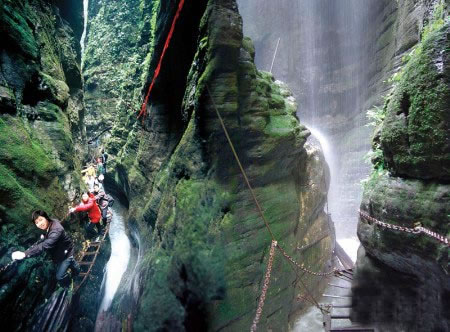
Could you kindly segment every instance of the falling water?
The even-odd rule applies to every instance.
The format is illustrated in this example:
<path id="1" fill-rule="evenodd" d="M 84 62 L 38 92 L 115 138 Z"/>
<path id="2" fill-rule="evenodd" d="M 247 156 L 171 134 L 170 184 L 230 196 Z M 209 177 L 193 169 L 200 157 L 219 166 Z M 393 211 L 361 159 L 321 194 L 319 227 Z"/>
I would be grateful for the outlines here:
<path id="1" fill-rule="evenodd" d="M 117 289 L 121 281 L 123 275 L 127 268 L 130 257 L 130 242 L 125 232 L 125 227 L 124 220 L 125 210 L 117 202 L 113 210 L 114 214 L 111 222 L 109 235 L 111 243 L 111 256 L 105 268 L 106 271 L 103 282 L 104 288 L 104 296 L 99 309 L 99 313 L 107 311 L 111 304 Z"/>
<path id="2" fill-rule="evenodd" d="M 370 105 L 368 94 L 368 80 L 371 63 L 369 61 L 372 50 L 372 32 L 375 27 L 371 8 L 376 4 L 378 0 L 281 0 L 277 1 L 259 0 L 238 0 L 244 23 L 244 33 L 255 41 L 257 67 L 265 71 L 270 67 L 276 42 L 281 38 L 276 60 L 273 67 L 273 73 L 276 78 L 288 83 L 299 103 L 298 115 L 302 123 L 306 123 L 321 144 L 326 160 L 330 167 L 331 181 L 328 197 L 328 207 L 336 227 L 337 240 L 352 259 L 356 260 L 356 251 L 359 243 L 356 236 L 357 214 L 362 192 L 360 181 L 369 175 L 370 167 L 364 161 L 364 156 L 370 149 L 371 131 L 365 125 L 366 121 L 365 114 Z"/>
<path id="3" fill-rule="evenodd" d="M 88 13 L 89 0 L 83 0 L 83 11 L 84 23 L 84 27 L 80 42 L 81 48 L 82 64 L 80 65 L 84 65 L 83 64 L 85 44 L 86 35 L 87 31 Z"/>

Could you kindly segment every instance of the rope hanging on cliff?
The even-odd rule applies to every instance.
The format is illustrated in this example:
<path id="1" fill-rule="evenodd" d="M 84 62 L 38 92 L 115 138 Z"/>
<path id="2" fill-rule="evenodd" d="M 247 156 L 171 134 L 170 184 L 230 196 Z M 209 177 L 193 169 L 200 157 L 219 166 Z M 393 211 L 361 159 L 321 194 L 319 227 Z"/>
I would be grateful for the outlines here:
<path id="1" fill-rule="evenodd" d="M 273 241 L 276 241 L 275 237 L 269 225 L 268 221 L 267 221 L 260 205 L 257 199 L 253 189 L 249 181 L 245 171 L 242 165 L 235 149 L 228 132 L 226 128 L 222 118 L 216 106 L 208 85 L 206 87 L 216 113 L 218 117 L 226 137 L 236 161 L 237 161 L 238 165 L 251 194 L 255 203 L 259 213 L 264 222 L 266 227 L 270 234 Z"/>
<path id="2" fill-rule="evenodd" d="M 241 163 L 234 146 L 229 135 L 228 131 L 225 126 L 223 119 L 215 103 L 211 93 L 208 85 L 206 85 L 206 88 L 210 97 L 213 107 L 220 122 L 222 128 L 227 139 L 229 145 L 233 153 L 235 159 L 238 165 L 246 183 L 249 190 L 252 196 L 258 211 L 260 215 L 264 222 L 266 229 L 268 230 L 273 241 L 276 241 L 275 237 L 266 218 L 264 214 L 254 191 L 251 185 L 244 169 Z M 277 242 L 277 248 L 283 255 L 286 258 L 293 263 L 299 268 L 305 272 L 318 276 L 325 276 L 335 274 L 336 270 L 332 270 L 324 273 L 314 272 L 306 268 L 299 264 L 290 256 L 286 252 Z"/>
<path id="3" fill-rule="evenodd" d="M 378 220 L 371 216 L 367 213 L 359 209 L 359 213 L 362 218 L 383 228 L 395 230 L 413 234 L 418 234 L 422 233 L 436 240 L 449 247 L 450 247 L 449 239 L 437 233 L 423 227 L 419 226 L 412 228 L 405 227 L 387 223 Z"/>
<path id="4" fill-rule="evenodd" d="M 160 72 L 162 62 L 165 54 L 169 46 L 175 27 L 176 23 L 178 19 L 184 4 L 184 0 L 180 0 L 177 11 L 172 22 L 172 24 L 165 42 L 164 47 L 157 66 L 155 70 L 153 78 L 146 95 L 139 114 L 138 118 L 142 116 L 142 115 L 146 116 L 146 109 L 148 101 L 151 91 L 158 76 Z"/>
<path id="5" fill-rule="evenodd" d="M 275 246 L 290 263 L 305 272 L 317 276 L 327 276 L 339 273 L 335 269 L 322 273 L 312 271 L 299 264 L 290 256 L 286 252 L 277 242 L 268 222 L 264 214 L 256 196 L 238 156 L 222 118 L 213 98 L 208 85 L 206 85 L 206 88 L 217 116 L 233 154 L 242 174 L 260 215 L 264 222 L 266 228 L 269 232 L 272 238 L 271 254 Z M 256 314 L 255 319 L 251 328 L 251 331 L 255 331 L 257 322 L 258 322 L 262 311 L 262 305 L 264 304 L 265 296 L 268 286 L 270 277 L 271 265 L 271 260 L 269 257 L 268 274 L 268 278 L 266 272 L 266 278 L 263 287 L 262 293 Z M 318 309 L 322 311 L 322 308 L 312 296 L 310 295 Z M 300 277 L 301 283 L 307 292 L 311 294 L 303 282 Z M 298 276 L 297 270 L 294 270 Z"/>

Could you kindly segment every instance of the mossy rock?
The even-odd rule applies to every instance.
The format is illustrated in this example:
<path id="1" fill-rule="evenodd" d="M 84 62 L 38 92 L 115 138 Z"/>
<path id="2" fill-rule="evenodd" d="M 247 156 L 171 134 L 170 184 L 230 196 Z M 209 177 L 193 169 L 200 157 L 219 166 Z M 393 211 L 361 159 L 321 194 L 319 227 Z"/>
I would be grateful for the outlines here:
<path id="1" fill-rule="evenodd" d="M 59 120 L 61 117 L 61 113 L 62 111 L 60 107 L 54 104 L 47 102 L 39 102 L 37 106 L 36 107 L 36 112 L 38 117 L 42 120 L 51 122 Z"/>
<path id="2" fill-rule="evenodd" d="M 429 34 L 426 40 L 420 45 L 403 70 L 400 80 L 395 88 L 391 97 L 387 101 L 385 106 L 387 113 L 381 130 L 381 145 L 387 167 L 394 175 L 398 175 L 423 179 L 450 180 L 450 27 L 450 22 L 447 22 L 443 27 Z"/>
<path id="3" fill-rule="evenodd" d="M 47 74 L 40 72 L 40 90 L 48 95 L 51 101 L 55 102 L 58 105 L 62 106 L 66 106 L 69 96 L 69 88 L 65 82 L 54 78 Z"/>
<path id="4" fill-rule="evenodd" d="M 6 3 L 2 3 L 2 7 L 0 10 L 0 35 L 3 42 L 4 46 L 18 51 L 27 57 L 33 59 L 37 59 L 39 52 L 38 46 L 34 37 L 33 30 L 34 27 L 29 18 L 30 14 L 28 7 L 23 5 L 20 1 L 6 1 Z"/>
<path id="5" fill-rule="evenodd" d="M 31 179 L 35 178 L 49 180 L 56 174 L 57 168 L 48 157 L 47 154 L 37 141 L 33 140 L 22 123 L 20 119 L 16 119 L 12 118 L 0 118 L 0 163 L 14 169 L 17 175 L 26 179 Z"/>
<path id="6" fill-rule="evenodd" d="M 388 223 L 410 228 L 415 227 L 415 223 L 419 222 L 422 226 L 446 237 L 450 237 L 450 185 L 433 182 L 424 182 L 420 180 L 406 179 L 392 177 L 385 173 L 373 180 L 370 186 L 366 186 L 363 196 L 361 206 L 362 210 L 367 211 L 375 218 Z M 368 252 L 372 254 L 375 252 L 386 259 L 389 259 L 389 253 L 404 256 L 404 260 L 408 260 L 410 255 L 414 254 L 430 261 L 438 262 L 445 261 L 444 267 L 447 263 L 448 249 L 434 239 L 422 234 L 407 234 L 375 226 L 370 226 L 364 222 L 360 222 L 358 228 L 358 234 L 361 241 Z"/>

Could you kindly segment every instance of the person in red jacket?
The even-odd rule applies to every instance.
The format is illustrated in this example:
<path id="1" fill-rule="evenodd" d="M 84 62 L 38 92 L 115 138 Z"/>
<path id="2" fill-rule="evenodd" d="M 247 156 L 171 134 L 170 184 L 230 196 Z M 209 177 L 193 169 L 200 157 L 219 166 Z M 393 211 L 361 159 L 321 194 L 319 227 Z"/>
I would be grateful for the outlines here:
<path id="1" fill-rule="evenodd" d="M 70 208 L 69 213 L 79 212 L 86 211 L 88 215 L 90 221 L 86 229 L 89 234 L 94 234 L 94 227 L 96 227 L 99 234 L 101 234 L 102 230 L 101 223 L 100 224 L 101 216 L 101 212 L 96 202 L 95 196 L 91 193 L 85 192 L 82 195 L 82 201 L 79 205 L 74 208 Z"/>

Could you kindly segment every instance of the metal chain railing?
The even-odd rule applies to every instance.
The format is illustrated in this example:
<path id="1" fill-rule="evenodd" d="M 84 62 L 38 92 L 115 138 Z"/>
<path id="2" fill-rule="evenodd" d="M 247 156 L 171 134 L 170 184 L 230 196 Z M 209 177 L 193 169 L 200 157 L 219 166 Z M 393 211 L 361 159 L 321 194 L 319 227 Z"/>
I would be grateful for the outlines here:
<path id="1" fill-rule="evenodd" d="M 293 264 L 303 271 L 312 275 L 319 276 L 328 276 L 336 273 L 337 270 L 335 269 L 325 272 L 315 272 L 308 269 L 304 267 L 295 261 L 291 256 L 286 253 L 284 249 L 282 249 L 278 244 L 277 247 L 285 258 L 287 259 Z"/>
<path id="2" fill-rule="evenodd" d="M 414 234 L 418 234 L 422 233 L 437 240 L 445 245 L 449 246 L 449 239 L 437 233 L 425 228 L 421 226 L 417 226 L 413 228 L 410 228 L 402 226 L 395 225 L 380 221 L 371 216 L 367 213 L 359 209 L 360 216 L 368 221 L 384 228 Z"/>
<path id="3" fill-rule="evenodd" d="M 273 262 L 273 256 L 276 248 L 278 248 L 285 258 L 289 260 L 294 265 L 304 272 L 317 276 L 328 276 L 336 273 L 337 270 L 334 269 L 328 272 L 315 272 L 300 265 L 279 246 L 269 224 L 269 223 L 264 214 L 253 189 L 238 156 L 222 118 L 213 98 L 208 85 L 206 85 L 206 88 L 211 100 L 212 104 L 233 154 L 246 184 L 251 194 L 262 220 L 272 239 L 272 243 L 270 251 L 270 255 L 267 269 L 262 291 L 254 320 L 250 330 L 253 332 L 255 331 L 260 318 L 270 280 L 270 276 Z M 322 310 L 318 303 L 311 296 L 319 309 Z M 307 290 L 306 286 L 300 279 L 306 291 Z"/>
<path id="4" fill-rule="evenodd" d="M 277 241 L 273 240 L 272 240 L 266 272 L 264 280 L 261 294 L 255 316 L 251 328 L 250 332 L 255 332 L 259 321 L 261 316 L 267 291 L 269 286 L 271 273 L 275 251 L 275 249 L 277 246 Z"/>

